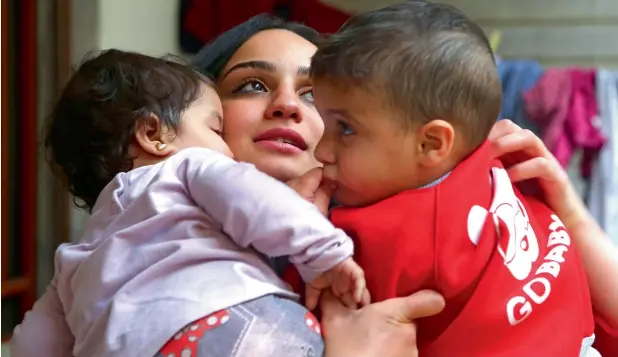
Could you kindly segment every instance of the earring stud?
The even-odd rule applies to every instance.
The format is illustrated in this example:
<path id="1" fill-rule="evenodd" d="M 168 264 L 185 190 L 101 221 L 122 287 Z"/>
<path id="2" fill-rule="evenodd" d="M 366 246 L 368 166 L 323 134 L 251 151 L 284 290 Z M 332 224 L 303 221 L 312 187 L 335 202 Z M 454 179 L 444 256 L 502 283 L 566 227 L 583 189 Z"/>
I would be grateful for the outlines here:
<path id="1" fill-rule="evenodd" d="M 166 146 L 166 144 L 164 143 L 159 142 L 156 146 L 157 150 L 163 150 Z"/>

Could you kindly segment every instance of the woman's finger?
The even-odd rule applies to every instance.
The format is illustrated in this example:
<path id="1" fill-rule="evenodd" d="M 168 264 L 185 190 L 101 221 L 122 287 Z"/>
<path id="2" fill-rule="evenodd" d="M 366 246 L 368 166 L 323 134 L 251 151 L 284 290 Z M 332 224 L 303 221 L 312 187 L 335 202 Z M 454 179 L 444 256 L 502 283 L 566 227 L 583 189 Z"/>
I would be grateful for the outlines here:
<path id="1" fill-rule="evenodd" d="M 445 301 L 443 297 L 435 291 L 427 290 L 423 290 L 406 297 L 394 298 L 371 305 L 378 307 L 385 313 L 396 321 L 402 323 L 410 323 L 419 318 L 436 315 L 444 309 Z"/>
<path id="2" fill-rule="evenodd" d="M 555 163 L 543 157 L 536 157 L 514 165 L 508 168 L 507 171 L 512 182 L 520 182 L 526 180 L 535 178 L 548 179 L 552 178 L 554 179 L 559 178 L 563 170 L 556 170 Z"/>
<path id="3" fill-rule="evenodd" d="M 489 141 L 493 141 L 498 138 L 502 137 L 508 134 L 516 132 L 522 130 L 517 124 L 508 119 L 503 119 L 496 122 L 492 128 L 488 136 Z"/>
<path id="4" fill-rule="evenodd" d="M 539 137 L 527 129 L 521 129 L 523 130 L 511 133 L 499 138 L 495 139 L 492 144 L 492 150 L 494 157 L 501 157 L 505 155 L 514 153 L 521 154 L 527 158 L 542 157 L 553 159 L 553 157 L 549 152 Z"/>

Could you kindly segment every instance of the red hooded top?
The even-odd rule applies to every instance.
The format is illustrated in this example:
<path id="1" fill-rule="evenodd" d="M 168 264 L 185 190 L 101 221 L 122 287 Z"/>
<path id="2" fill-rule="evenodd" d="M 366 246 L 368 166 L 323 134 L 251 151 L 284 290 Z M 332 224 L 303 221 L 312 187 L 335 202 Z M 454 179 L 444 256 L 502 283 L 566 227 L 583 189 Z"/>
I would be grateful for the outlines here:
<path id="1" fill-rule="evenodd" d="M 588 285 L 578 254 L 562 222 L 539 200 L 522 196 L 512 184 L 500 161 L 491 161 L 489 145 L 485 143 L 473 155 L 457 166 L 443 182 L 427 188 L 406 191 L 367 207 L 334 209 L 331 216 L 333 223 L 347 232 L 356 241 L 355 259 L 365 270 L 368 287 L 374 301 L 408 295 L 422 289 L 434 289 L 443 294 L 446 300 L 446 309 L 437 316 L 419 320 L 418 348 L 421 356 L 475 357 L 488 356 L 579 356 L 583 338 L 593 335 L 594 324 Z"/>

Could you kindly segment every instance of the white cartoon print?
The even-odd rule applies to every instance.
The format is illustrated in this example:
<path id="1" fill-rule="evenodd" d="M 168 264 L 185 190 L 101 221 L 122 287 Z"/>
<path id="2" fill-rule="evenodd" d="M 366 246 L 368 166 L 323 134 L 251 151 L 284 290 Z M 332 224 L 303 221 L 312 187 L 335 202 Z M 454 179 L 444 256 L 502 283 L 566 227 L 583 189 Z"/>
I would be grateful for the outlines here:
<path id="1" fill-rule="evenodd" d="M 498 236 L 502 238 L 498 243 L 498 250 L 504 260 L 505 265 L 516 279 L 523 280 L 529 276 L 533 263 L 539 258 L 539 247 L 537 238 L 530 224 L 528 215 L 522 203 L 516 196 L 506 170 L 499 168 L 492 168 L 492 174 L 494 194 L 492 204 L 489 210 L 477 205 L 472 207 L 468 215 L 468 233 L 470 240 L 477 245 L 487 216 L 492 216 L 499 232 Z M 507 232 L 501 232 L 506 228 Z"/>

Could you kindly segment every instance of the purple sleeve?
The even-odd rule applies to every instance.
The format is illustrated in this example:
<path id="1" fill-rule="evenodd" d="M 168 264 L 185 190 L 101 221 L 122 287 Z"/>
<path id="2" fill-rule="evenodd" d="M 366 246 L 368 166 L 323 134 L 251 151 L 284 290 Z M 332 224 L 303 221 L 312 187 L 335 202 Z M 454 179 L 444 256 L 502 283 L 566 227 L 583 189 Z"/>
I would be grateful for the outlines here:
<path id="1" fill-rule="evenodd" d="M 71 357 L 74 342 L 74 338 L 65 319 L 64 311 L 57 292 L 54 278 L 48 287 L 46 292 L 35 304 L 32 310 L 26 313 L 25 317 L 22 323 L 15 328 L 10 345 L 10 353 L 12 357 L 38 357 L 43 354 L 47 357 Z"/>
<path id="2" fill-rule="evenodd" d="M 204 149 L 190 149 L 191 153 L 186 153 L 184 176 L 190 195 L 206 212 L 222 225 L 222 229 L 239 245 L 245 247 L 251 246 L 270 257 L 289 255 L 291 262 L 295 264 L 304 280 L 310 281 L 352 255 L 353 251 L 353 241 L 342 231 L 334 227 L 318 210 L 314 205 L 306 201 L 290 188 L 284 184 L 257 170 L 253 165 L 240 163 L 213 151 Z"/>

